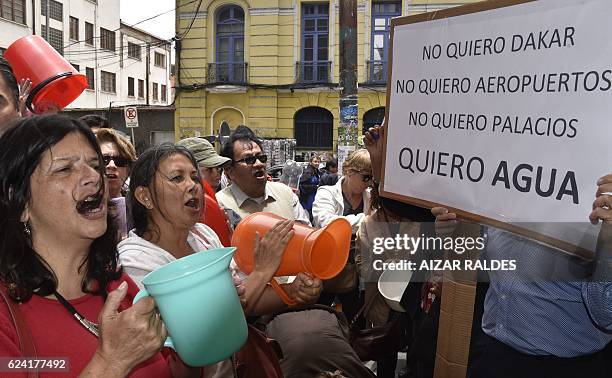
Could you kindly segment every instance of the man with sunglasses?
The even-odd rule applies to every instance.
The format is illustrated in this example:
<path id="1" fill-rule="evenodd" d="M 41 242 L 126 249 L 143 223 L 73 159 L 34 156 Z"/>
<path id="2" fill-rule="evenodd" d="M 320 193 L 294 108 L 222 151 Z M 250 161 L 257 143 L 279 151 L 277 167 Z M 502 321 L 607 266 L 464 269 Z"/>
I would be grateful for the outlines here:
<path id="1" fill-rule="evenodd" d="M 241 219 L 253 213 L 262 211 L 271 212 L 284 218 L 298 221 L 310 225 L 309 215 L 302 207 L 298 198 L 288 186 L 280 183 L 268 181 L 266 169 L 268 156 L 263 153 L 261 142 L 247 126 L 239 126 L 230 137 L 229 141 L 222 147 L 221 155 L 231 160 L 231 164 L 226 168 L 225 173 L 233 184 L 217 193 L 217 200 L 222 207 L 232 210 Z"/>
<path id="2" fill-rule="evenodd" d="M 283 313 L 286 306 L 278 297 L 260 295 L 258 305 L 265 315 L 277 314 L 267 325 L 266 332 L 268 336 L 278 341 L 281 346 L 284 357 L 280 364 L 285 376 L 315 376 L 318 372 L 340 370 L 350 377 L 372 377 L 373 375 L 361 362 L 342 333 L 335 315 L 326 310 L 314 309 Z M 309 215 L 302 207 L 296 194 L 286 185 L 268 180 L 266 169 L 267 157 L 262 150 L 262 143 L 247 126 L 238 126 L 226 144 L 222 147 L 221 155 L 231 159 L 233 163 L 224 171 L 233 183 L 216 194 L 221 206 L 234 212 L 242 219 L 253 213 L 265 211 L 310 225 Z M 300 272 L 289 285 L 303 288 L 301 293 L 308 293 L 309 301 L 302 298 L 305 303 L 315 303 L 319 296 L 322 288 L 322 281 Z M 267 251 L 267 256 L 255 256 L 256 261 L 267 261 L 262 265 L 279 263 L 283 251 Z M 251 275 L 247 279 L 261 280 L 261 275 Z"/>

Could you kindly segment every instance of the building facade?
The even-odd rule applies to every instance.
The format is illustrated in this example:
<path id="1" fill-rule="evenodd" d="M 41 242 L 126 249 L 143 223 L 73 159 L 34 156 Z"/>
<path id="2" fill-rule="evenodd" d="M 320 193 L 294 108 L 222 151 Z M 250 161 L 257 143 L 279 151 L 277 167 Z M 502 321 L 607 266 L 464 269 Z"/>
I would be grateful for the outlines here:
<path id="1" fill-rule="evenodd" d="M 183 38 L 177 47 L 176 106 L 175 121 L 177 138 L 199 135 L 217 135 L 221 124 L 227 122 L 232 129 L 241 124 L 249 125 L 261 138 L 296 138 L 298 151 L 332 151 L 335 147 L 339 117 L 339 0 L 204 0 L 197 2 L 177 0 L 177 34 Z M 443 2 L 423 0 L 357 0 L 358 80 L 359 128 L 365 129 L 381 121 L 384 114 L 390 27 L 390 18 L 447 8 L 475 1 L 447 0 Z"/>
<path id="2" fill-rule="evenodd" d="M 0 35 L 0 52 L 5 49 L 18 38 L 32 34 L 41 35 L 81 73 L 87 76 L 89 87 L 68 108 L 95 109 L 139 104 L 146 105 L 167 105 L 172 103 L 170 76 L 170 43 L 132 26 L 122 23 L 120 19 L 120 0 L 0 0 L 0 27 L 3 31 Z"/>

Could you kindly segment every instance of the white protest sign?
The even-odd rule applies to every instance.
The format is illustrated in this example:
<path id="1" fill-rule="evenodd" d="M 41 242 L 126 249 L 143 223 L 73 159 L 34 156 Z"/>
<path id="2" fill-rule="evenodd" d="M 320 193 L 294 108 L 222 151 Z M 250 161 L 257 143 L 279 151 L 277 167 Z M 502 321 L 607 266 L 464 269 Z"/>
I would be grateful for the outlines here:
<path id="1" fill-rule="evenodd" d="M 586 224 L 595 195 L 597 179 L 612 171 L 612 43 L 611 0 L 542 0 L 503 7 L 492 2 L 482 7 L 499 8 L 433 20 L 405 18 L 393 19 L 391 77 L 388 90 L 388 127 L 383 191 L 422 204 L 439 204 L 458 209 L 484 222 L 503 226 L 528 235 L 533 232 L 561 243 L 551 243 L 569 251 L 594 250 L 598 227 Z M 544 230 L 521 222 L 536 224 L 548 222 Z M 580 226 L 568 222 L 582 222 Z"/>
<path id="2" fill-rule="evenodd" d="M 135 107 L 125 107 L 124 109 L 125 123 L 127 128 L 135 128 L 139 126 L 138 123 L 138 117 L 137 108 Z"/>

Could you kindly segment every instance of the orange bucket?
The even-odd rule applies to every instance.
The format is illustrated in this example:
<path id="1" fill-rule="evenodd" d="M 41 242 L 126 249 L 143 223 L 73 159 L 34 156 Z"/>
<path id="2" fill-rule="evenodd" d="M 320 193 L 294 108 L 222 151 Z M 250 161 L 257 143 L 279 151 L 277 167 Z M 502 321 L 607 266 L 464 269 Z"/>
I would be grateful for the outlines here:
<path id="1" fill-rule="evenodd" d="M 320 279 L 329 279 L 334 277 L 342 271 L 348 260 L 352 230 L 349 222 L 341 217 L 334 220 L 324 228 L 316 229 L 296 222 L 293 227 L 294 235 L 286 246 L 282 260 L 274 276 L 291 276 L 303 272 L 309 273 Z M 232 237 L 232 243 L 237 249 L 234 259 L 240 270 L 248 275 L 254 270 L 254 262 L 253 249 L 256 232 L 262 237 L 279 221 L 285 219 L 271 213 L 263 212 L 250 215 L 241 221 L 236 228 Z M 293 304 L 291 300 L 277 284 L 273 279 L 271 283 L 286 303 Z"/>
<path id="2" fill-rule="evenodd" d="M 86 76 L 75 70 L 73 66 L 40 36 L 36 35 L 31 35 L 19 39 L 10 45 L 4 53 L 4 57 L 10 64 L 18 81 L 29 78 L 32 83 L 32 89 L 26 101 L 27 108 L 36 113 L 40 113 L 46 108 L 53 106 L 61 110 L 77 98 L 88 85 Z"/>

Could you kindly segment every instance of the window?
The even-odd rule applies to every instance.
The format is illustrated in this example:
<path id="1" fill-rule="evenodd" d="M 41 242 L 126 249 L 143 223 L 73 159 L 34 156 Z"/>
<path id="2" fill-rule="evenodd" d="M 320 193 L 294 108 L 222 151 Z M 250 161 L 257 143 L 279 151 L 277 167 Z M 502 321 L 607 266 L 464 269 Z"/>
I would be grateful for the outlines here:
<path id="1" fill-rule="evenodd" d="M 150 134 L 150 144 L 151 146 L 155 146 L 164 143 L 170 143 L 174 144 L 175 142 L 175 132 L 173 131 L 151 131 Z"/>
<path id="2" fill-rule="evenodd" d="M 92 68 L 86 67 L 86 73 L 88 85 L 87 89 L 95 90 L 95 78 L 94 69 Z"/>
<path id="3" fill-rule="evenodd" d="M 304 4 L 302 10 L 302 64 L 300 68 L 301 81 L 310 82 L 325 82 L 329 80 L 328 34 L 329 14 L 329 7 L 327 3 L 325 4 Z"/>
<path id="4" fill-rule="evenodd" d="M 244 45 L 244 12 L 242 8 L 236 5 L 224 6 L 216 12 L 216 64 L 214 73 L 216 82 L 245 82 Z"/>
<path id="5" fill-rule="evenodd" d="M 26 24 L 25 19 L 26 15 L 25 8 L 25 0 L 0 0 L 1 5 L 0 10 L 0 17 L 9 20 L 23 24 Z"/>
<path id="6" fill-rule="evenodd" d="M 128 42 L 128 57 L 134 59 L 141 60 L 141 46 L 137 44 L 130 42 Z"/>
<path id="7" fill-rule="evenodd" d="M 166 102 L 167 100 L 167 86 L 165 85 L 161 85 L 161 100 L 162 102 Z"/>
<path id="8" fill-rule="evenodd" d="M 316 107 L 309 107 L 299 110 L 295 115 L 294 132 L 297 148 L 333 148 L 333 114 L 324 108 Z"/>
<path id="9" fill-rule="evenodd" d="M 50 18 L 58 21 L 63 22 L 63 4 L 59 2 L 54 0 L 50 0 L 49 3 L 50 11 L 49 16 Z M 47 4 L 46 0 L 42 0 L 41 3 L 41 14 L 46 17 L 47 14 Z M 2 0 L 3 4 L 6 1 Z"/>
<path id="10" fill-rule="evenodd" d="M 104 71 L 101 71 L 101 90 L 105 92 L 116 93 L 116 75 L 113 73 L 108 72 Z"/>
<path id="11" fill-rule="evenodd" d="M 158 85 L 157 83 L 153 83 L 152 90 L 152 97 L 153 101 L 158 101 Z"/>
<path id="12" fill-rule="evenodd" d="M 85 23 L 85 43 L 89 45 L 93 45 L 94 31 L 94 25 L 90 23 L 86 22 Z"/>
<path id="13" fill-rule="evenodd" d="M 48 43 L 53 47 L 61 54 L 63 54 L 63 45 L 64 47 L 63 38 L 63 32 L 60 30 L 52 28 L 49 28 L 49 34 Z M 43 38 L 47 39 L 47 29 L 45 25 L 41 25 L 41 34 Z"/>
<path id="14" fill-rule="evenodd" d="M 362 131 L 364 135 L 368 131 L 370 127 L 381 124 L 385 116 L 385 107 L 378 107 L 370 110 L 365 113 L 363 117 L 363 127 Z"/>
<path id="15" fill-rule="evenodd" d="M 100 48 L 108 50 L 115 51 L 115 32 L 102 28 L 100 28 Z"/>
<path id="16" fill-rule="evenodd" d="M 80 66 L 77 64 L 71 63 L 71 64 L 74 68 L 76 71 L 80 71 Z"/>
<path id="17" fill-rule="evenodd" d="M 163 68 L 166 68 L 166 65 L 165 54 L 160 54 L 162 53 L 155 52 L 154 55 L 154 62 L 155 66 Z"/>
<path id="18" fill-rule="evenodd" d="M 144 80 L 140 80 L 139 78 L 138 83 L 138 98 L 140 99 L 144 99 L 145 95 L 144 86 Z"/>
<path id="19" fill-rule="evenodd" d="M 71 41 L 72 40 L 79 40 L 79 19 L 74 17 L 70 16 L 70 29 L 69 33 Z"/>
<path id="20" fill-rule="evenodd" d="M 135 82 L 133 77 L 128 77 L 128 94 L 126 94 L 130 97 L 134 97 L 135 93 Z"/>
<path id="21" fill-rule="evenodd" d="M 391 18 L 396 17 L 401 15 L 401 2 L 373 2 L 372 9 L 371 59 L 368 66 L 368 82 L 386 82 L 387 76 L 388 53 L 390 44 L 390 28 Z"/>

